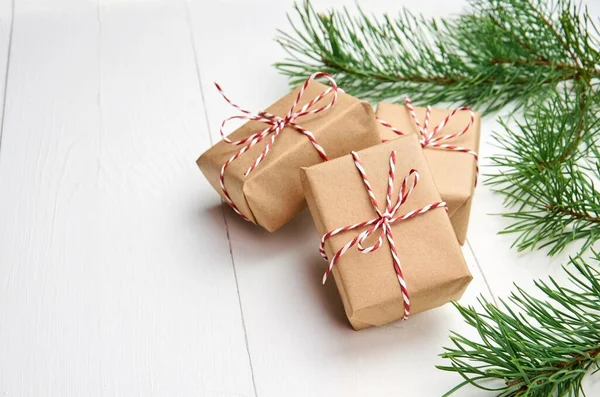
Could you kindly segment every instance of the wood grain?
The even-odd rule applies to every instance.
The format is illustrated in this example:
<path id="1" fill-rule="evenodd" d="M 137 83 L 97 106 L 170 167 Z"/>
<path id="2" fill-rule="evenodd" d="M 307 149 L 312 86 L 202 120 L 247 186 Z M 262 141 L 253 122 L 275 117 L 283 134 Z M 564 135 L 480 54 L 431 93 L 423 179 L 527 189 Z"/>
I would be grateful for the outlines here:
<path id="1" fill-rule="evenodd" d="M 7 0 L 0 0 L 0 99 L 3 110 L 0 146 L 0 395 L 5 396 L 380 396 L 439 396 L 463 379 L 435 369 L 450 329 L 469 335 L 473 333 L 449 305 L 382 328 L 355 332 L 350 329 L 334 284 L 319 285 L 324 265 L 317 252 L 318 236 L 306 211 L 276 234 L 269 234 L 237 218 L 221 201 L 194 165 L 195 158 L 219 138 L 218 125 L 233 112 L 212 87 L 217 79 L 233 100 L 250 109 L 262 109 L 288 91 L 287 82 L 271 65 L 286 56 L 273 39 L 276 28 L 289 28 L 284 13 L 291 11 L 292 0 L 217 0 L 207 1 L 63 0 L 56 1 L 18 0 Z M 565 256 L 549 261 L 543 252 L 520 254 L 510 248 L 510 237 L 496 236 L 506 221 L 487 214 L 502 212 L 501 198 L 480 184 L 475 197 L 465 256 L 475 278 L 462 302 L 475 303 L 477 295 L 506 296 L 514 281 L 530 287 L 532 278 L 558 273 Z M 370 0 L 359 3 L 366 12 L 395 14 L 404 5 L 427 15 L 446 16 L 460 11 L 467 2 Z M 482 160 L 494 153 L 488 136 L 500 127 L 491 116 L 482 123 Z M 353 0 L 324 0 L 317 3 L 319 9 L 346 5 L 355 10 Z M 586 380 L 587 395 L 600 394 L 598 376 Z M 467 387 L 456 396 L 482 396 L 482 391 Z M 600 16 L 600 7 L 590 3 L 590 12 Z"/>
<path id="2" fill-rule="evenodd" d="M 71 2 L 62 2 L 54 10 L 37 10 L 37 4 L 17 3 L 0 172 L 0 333 L 0 391 L 9 396 L 199 396 L 249 396 L 253 393 L 235 282 L 221 209 L 217 200 L 204 199 L 212 194 L 208 186 L 198 182 L 201 177 L 194 163 L 196 155 L 210 145 L 203 117 L 203 107 L 184 5 Z"/>

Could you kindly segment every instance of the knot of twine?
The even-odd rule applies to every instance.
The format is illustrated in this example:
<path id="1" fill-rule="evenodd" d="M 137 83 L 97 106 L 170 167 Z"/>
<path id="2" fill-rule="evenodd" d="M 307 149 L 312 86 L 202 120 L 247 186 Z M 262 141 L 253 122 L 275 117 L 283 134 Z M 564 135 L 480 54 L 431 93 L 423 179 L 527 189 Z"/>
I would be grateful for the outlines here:
<path id="1" fill-rule="evenodd" d="M 479 173 L 478 158 L 477 152 L 467 148 L 446 143 L 445 142 L 461 136 L 467 132 L 473 124 L 476 116 L 470 107 L 462 107 L 456 108 L 443 120 L 430 131 L 429 127 L 431 112 L 431 107 L 427 106 L 424 120 L 422 125 L 416 114 L 414 106 L 409 98 L 405 97 L 406 108 L 407 108 L 420 133 L 420 142 L 423 147 L 460 152 L 469 154 L 474 156 L 476 172 L 474 184 L 476 187 Z M 454 133 L 440 136 L 436 136 L 458 112 L 464 111 L 469 112 L 470 116 L 470 120 L 467 124 L 461 131 Z M 398 135 L 407 135 L 403 132 L 381 118 L 377 117 L 378 122 L 391 130 Z"/>
<path id="2" fill-rule="evenodd" d="M 334 266 L 349 249 L 356 245 L 358 250 L 366 255 L 382 247 L 384 237 L 388 240 L 393 266 L 399 282 L 404 304 L 404 312 L 403 319 L 407 319 L 410 312 L 410 303 L 408 290 L 393 236 L 391 225 L 410 219 L 436 208 L 446 207 L 446 202 L 435 202 L 415 210 L 410 211 L 402 215 L 396 215 L 418 184 L 420 176 L 417 170 L 413 169 L 407 174 L 403 181 L 397 197 L 394 204 L 392 197 L 394 192 L 394 182 L 396 171 L 396 152 L 392 151 L 390 155 L 387 193 L 385 210 L 381 211 L 361 161 L 357 153 L 352 151 L 354 163 L 361 176 L 365 187 L 377 216 L 373 219 L 333 230 L 323 235 L 321 239 L 320 250 L 321 256 L 330 263 L 323 277 L 323 283 L 325 283 Z M 325 251 L 325 242 L 331 237 L 351 230 L 363 228 L 369 227 L 349 241 L 329 260 Z M 372 245 L 366 247 L 366 240 L 379 231 L 378 240 Z"/>
<path id="3" fill-rule="evenodd" d="M 317 141 L 313 133 L 296 123 L 297 119 L 306 115 L 319 113 L 329 109 L 336 103 L 339 88 L 330 74 L 322 72 L 318 72 L 310 76 L 301 86 L 293 104 L 283 118 L 265 111 L 254 113 L 241 107 L 230 100 L 223 91 L 219 84 L 215 83 L 217 89 L 229 104 L 239 110 L 241 114 L 226 118 L 221 124 L 220 133 L 226 143 L 242 147 L 228 159 L 222 167 L 220 173 L 220 184 L 225 200 L 232 208 L 238 214 L 246 220 L 249 220 L 237 207 L 231 198 L 225 186 L 224 180 L 226 169 L 246 152 L 270 135 L 270 139 L 262 152 L 244 173 L 245 178 L 265 159 L 280 133 L 287 127 L 291 127 L 307 137 L 322 159 L 327 161 L 328 159 L 324 149 Z M 264 129 L 240 140 L 236 141 L 229 139 L 224 131 L 225 125 L 232 120 L 249 120 L 261 122 L 268 126 Z M 296 109 L 302 98 L 308 85 L 314 80 L 321 77 L 327 79 L 332 85 L 300 108 Z M 331 101 L 323 106 L 317 108 L 313 107 L 331 92 L 334 92 Z"/>

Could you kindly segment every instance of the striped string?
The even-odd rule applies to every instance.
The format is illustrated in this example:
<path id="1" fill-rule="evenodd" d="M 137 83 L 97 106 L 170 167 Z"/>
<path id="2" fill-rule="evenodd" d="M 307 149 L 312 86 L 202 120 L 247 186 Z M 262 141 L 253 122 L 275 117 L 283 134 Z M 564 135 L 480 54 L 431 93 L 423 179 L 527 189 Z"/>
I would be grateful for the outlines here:
<path id="1" fill-rule="evenodd" d="M 460 107 L 455 109 L 441 122 L 430 131 L 429 126 L 431 111 L 431 106 L 427 107 L 423 124 L 421 124 L 416 114 L 415 109 L 410 99 L 406 96 L 405 100 L 408 111 L 415 123 L 420 133 L 420 142 L 423 147 L 460 152 L 469 154 L 474 156 L 476 172 L 474 184 L 476 187 L 477 185 L 479 171 L 478 156 L 477 152 L 463 147 L 445 143 L 444 142 L 461 136 L 467 132 L 473 124 L 475 119 L 474 113 L 470 107 Z M 461 131 L 454 133 L 441 136 L 436 136 L 447 124 L 454 115 L 462 111 L 466 111 L 470 113 L 470 121 Z M 396 128 L 381 118 L 376 117 L 380 124 L 390 129 L 395 133 L 399 135 L 405 135 L 404 132 Z"/>
<path id="2" fill-rule="evenodd" d="M 290 127 L 307 137 L 320 156 L 324 161 L 328 160 L 325 150 L 317 141 L 313 133 L 307 130 L 295 122 L 295 120 L 306 115 L 319 113 L 330 109 L 336 102 L 338 95 L 338 86 L 330 74 L 322 72 L 318 72 L 310 76 L 301 86 L 293 104 L 283 118 L 265 111 L 261 111 L 255 114 L 232 102 L 223 91 L 219 84 L 215 83 L 217 89 L 229 104 L 239 110 L 241 114 L 227 118 L 221 123 L 220 134 L 226 143 L 242 147 L 239 151 L 232 155 L 221 168 L 220 175 L 220 184 L 225 200 L 237 214 L 246 220 L 250 221 L 237 207 L 231 198 L 225 186 L 225 173 L 230 164 L 239 158 L 246 152 L 270 135 L 270 139 L 262 152 L 244 173 L 245 178 L 264 160 L 275 143 L 276 139 L 285 127 Z M 240 140 L 236 141 L 230 140 L 224 131 L 225 125 L 232 120 L 249 120 L 261 122 L 268 126 L 264 129 Z M 314 80 L 321 77 L 327 79 L 332 85 L 300 108 L 296 109 L 302 98 L 309 84 Z M 334 95 L 329 103 L 317 108 L 312 108 L 330 93 Z"/>
<path id="3" fill-rule="evenodd" d="M 446 207 L 446 202 L 435 202 L 400 216 L 395 216 L 399 209 L 407 200 L 417 185 L 420 177 L 418 171 L 413 169 L 407 174 L 402 183 L 395 203 L 393 203 L 394 182 L 396 171 L 396 152 L 392 151 L 390 156 L 389 163 L 388 185 L 386 195 L 386 203 L 385 210 L 381 211 L 362 163 L 357 153 L 352 151 L 354 163 L 361 176 L 371 203 L 377 215 L 374 219 L 335 229 L 322 236 L 319 250 L 322 257 L 330 263 L 321 282 L 325 283 L 334 266 L 349 249 L 356 245 L 358 250 L 366 255 L 382 247 L 384 236 L 387 240 L 390 248 L 393 266 L 400 286 L 404 304 L 403 320 L 407 319 L 410 313 L 410 302 L 408 290 L 393 236 L 391 225 L 410 219 L 436 208 Z M 369 227 L 357 235 L 336 252 L 330 261 L 325 251 L 325 244 L 328 239 L 338 234 L 365 227 Z M 366 240 L 379 230 L 378 240 L 372 246 L 365 246 Z"/>

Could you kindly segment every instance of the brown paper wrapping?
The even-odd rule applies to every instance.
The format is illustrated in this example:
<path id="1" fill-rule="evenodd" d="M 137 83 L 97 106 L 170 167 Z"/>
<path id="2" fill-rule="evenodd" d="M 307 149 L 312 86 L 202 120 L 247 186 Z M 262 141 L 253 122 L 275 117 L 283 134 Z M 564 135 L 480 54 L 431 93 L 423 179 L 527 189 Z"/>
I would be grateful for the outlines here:
<path id="1" fill-rule="evenodd" d="M 442 207 L 427 212 L 409 220 L 393 224 L 392 230 L 410 296 L 412 315 L 460 298 L 472 278 L 464 260 L 446 211 Z M 372 326 L 379 326 L 402 318 L 404 310 L 400 288 L 393 266 L 388 244 L 386 240 L 379 249 L 367 254 L 361 253 L 354 247 L 345 253 L 333 269 L 333 275 L 348 317 L 353 328 L 357 330 Z M 347 155 L 332 161 L 301 169 L 301 179 L 309 207 L 319 233 L 324 234 L 333 229 L 376 218 L 376 214 L 351 156 Z M 413 167 L 420 172 L 420 183 L 395 215 L 400 215 L 440 200 L 439 196 L 416 135 L 409 135 L 358 152 L 381 209 L 384 209 L 389 169 L 389 157 L 392 149 L 397 151 L 397 168 L 394 198 L 399 190 L 402 180 Z M 358 229 L 337 235 L 329 239 L 325 248 L 330 259 L 344 245 L 363 230 Z"/>
<path id="2" fill-rule="evenodd" d="M 465 242 L 469 220 L 476 174 L 474 156 L 469 154 L 425 147 L 424 153 L 442 199 L 448 203 L 449 215 L 458 240 L 461 245 Z M 418 128 L 405 106 L 385 103 L 380 103 L 376 112 L 378 116 L 406 134 L 419 134 Z M 476 114 L 474 123 L 468 131 L 461 136 L 445 142 L 450 144 L 467 148 L 478 153 L 480 134 L 480 115 Z M 466 112 L 457 112 L 438 135 L 443 135 L 461 131 L 470 122 L 470 115 Z M 440 123 L 452 111 L 445 109 L 432 109 L 430 124 L 432 128 Z M 395 139 L 399 136 L 390 129 L 379 124 L 378 128 L 380 136 L 383 140 Z M 426 109 L 417 107 L 414 111 L 421 122 L 424 120 Z"/>
<path id="3" fill-rule="evenodd" d="M 266 157 L 247 178 L 243 174 L 263 150 L 270 138 L 265 139 L 240 157 L 227 168 L 225 176 L 225 184 L 232 199 L 240 211 L 250 220 L 271 232 L 275 231 L 289 221 L 306 206 L 298 173 L 300 167 L 313 165 L 323 161 L 314 147 L 306 137 L 294 128 L 286 127 L 277 138 L 274 145 Z M 319 143 L 325 150 L 330 159 L 379 143 L 376 123 L 371 105 L 339 91 L 337 102 L 329 110 L 297 118 L 296 123 L 313 133 Z M 199 157 L 197 163 L 202 172 L 217 192 L 223 196 L 219 181 L 220 168 L 231 156 L 243 147 L 220 141 Z M 296 98 L 298 87 L 265 110 L 283 118 Z M 227 137 L 233 140 L 238 140 L 251 135 L 267 127 L 264 123 L 249 121 Z M 324 85 L 313 81 L 307 88 L 296 110 L 328 88 Z M 319 107 L 329 102 L 333 94 L 328 94 L 315 107 Z"/>

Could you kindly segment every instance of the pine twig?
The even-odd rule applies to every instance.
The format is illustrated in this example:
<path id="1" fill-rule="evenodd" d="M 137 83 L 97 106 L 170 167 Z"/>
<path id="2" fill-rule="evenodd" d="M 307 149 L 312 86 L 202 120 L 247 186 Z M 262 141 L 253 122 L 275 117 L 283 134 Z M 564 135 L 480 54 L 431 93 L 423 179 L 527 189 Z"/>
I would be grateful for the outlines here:
<path id="1" fill-rule="evenodd" d="M 489 158 L 496 169 L 495 173 L 488 176 L 486 183 L 495 191 L 505 195 L 504 203 L 508 210 L 502 215 L 513 220 L 512 224 L 501 233 L 516 234 L 515 246 L 520 250 L 536 248 L 548 248 L 550 256 L 558 253 L 575 240 L 583 240 L 582 250 L 592 247 L 600 238 L 600 195 L 596 189 L 593 179 L 600 180 L 600 158 L 596 157 L 592 160 L 596 166 L 586 170 L 581 169 L 581 160 L 595 145 L 596 138 L 600 133 L 600 120 L 595 115 L 595 107 L 589 90 L 580 89 L 574 97 L 567 91 L 556 94 L 542 104 L 532 104 L 525 111 L 525 122 L 518 124 L 516 129 L 510 128 L 506 123 L 502 123 L 505 131 L 492 135 L 494 140 L 503 153 Z"/>
<path id="2" fill-rule="evenodd" d="M 600 70 L 589 65 L 596 60 L 591 50 L 594 37 L 587 37 L 573 44 L 590 59 L 582 60 L 564 37 L 574 37 L 574 31 L 579 24 L 569 19 L 558 26 L 540 11 L 543 1 L 532 2 L 528 0 L 471 0 L 470 13 L 454 19 L 431 19 L 415 16 L 406 10 L 395 18 L 385 15 L 381 18 L 371 17 L 361 10 L 353 17 L 346 8 L 340 12 L 317 13 L 308 1 L 294 6 L 298 19 L 290 19 L 293 31 L 289 33 L 280 31 L 277 40 L 290 56 L 275 65 L 281 72 L 289 76 L 291 84 L 296 85 L 314 71 L 323 70 L 333 74 L 346 91 L 372 102 L 401 98 L 405 95 L 415 96 L 419 103 L 450 102 L 475 105 L 484 111 L 495 111 L 514 101 L 520 104 L 545 95 L 559 83 L 585 78 L 600 78 Z M 568 2 L 558 0 L 559 16 L 570 15 Z M 582 22 L 591 23 L 588 14 L 580 17 Z"/>
<path id="3" fill-rule="evenodd" d="M 565 268 L 574 288 L 561 287 L 552 277 L 548 282 L 539 281 L 535 284 L 544 298 L 536 298 L 519 288 L 497 307 L 480 297 L 480 309 L 455 304 L 467 323 L 479 333 L 479 340 L 453 333 L 450 338 L 454 346 L 445 348 L 442 357 L 449 360 L 451 364 L 437 367 L 442 370 L 460 373 L 466 380 L 445 395 L 450 395 L 462 387 L 469 384 L 484 390 L 496 391 L 498 396 L 507 397 L 529 396 L 533 397 L 562 396 L 580 396 L 582 378 L 591 371 L 600 369 L 600 272 L 578 259 L 572 259 L 570 266 Z M 594 253 L 593 262 L 600 261 L 600 254 Z"/>

